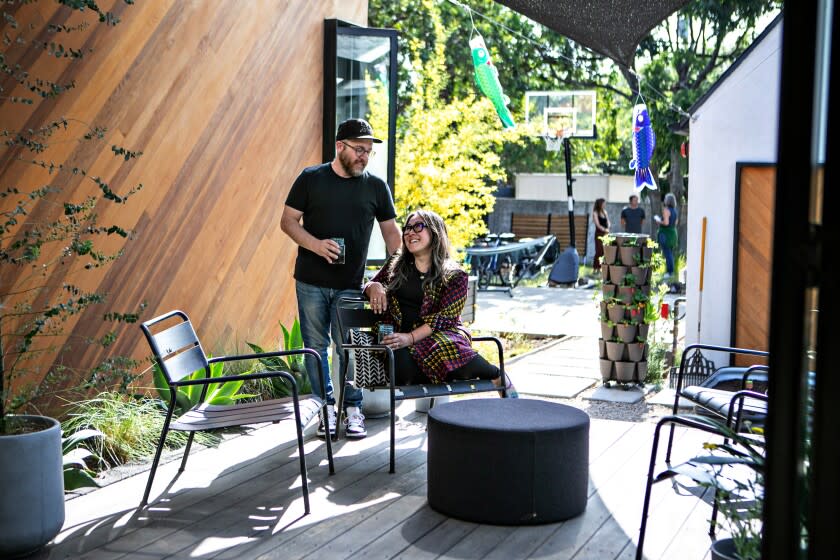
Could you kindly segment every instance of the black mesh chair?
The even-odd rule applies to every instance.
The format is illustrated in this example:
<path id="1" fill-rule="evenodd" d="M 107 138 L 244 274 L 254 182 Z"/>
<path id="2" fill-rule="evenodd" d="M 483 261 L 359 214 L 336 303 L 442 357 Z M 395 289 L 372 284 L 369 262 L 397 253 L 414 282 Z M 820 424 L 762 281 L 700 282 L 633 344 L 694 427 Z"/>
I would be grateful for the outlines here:
<path id="1" fill-rule="evenodd" d="M 338 305 L 338 323 L 344 342 L 341 347 L 344 357 L 339 383 L 341 388 L 338 406 L 339 411 L 343 409 L 344 389 L 348 371 L 350 351 L 360 351 L 380 353 L 385 356 L 386 377 L 390 381 L 386 384 L 356 385 L 359 389 L 364 388 L 371 390 L 385 390 L 390 392 L 390 473 L 395 473 L 395 437 L 396 403 L 404 400 L 441 397 L 450 395 L 469 394 L 500 390 L 507 385 L 504 366 L 503 347 L 501 341 L 494 337 L 472 337 L 473 342 L 493 342 L 497 347 L 501 377 L 501 386 L 497 386 L 489 380 L 476 379 L 412 385 L 395 385 L 395 379 L 393 351 L 385 345 L 359 345 L 350 343 L 350 329 L 371 331 L 382 319 L 370 309 L 363 306 L 368 302 L 362 298 L 340 298 Z"/>
<path id="2" fill-rule="evenodd" d="M 765 393 L 769 373 L 767 367 L 760 364 L 740 367 L 727 365 L 718 368 L 707 359 L 701 357 L 701 351 L 725 353 L 730 360 L 733 356 L 749 356 L 757 358 L 765 358 L 770 355 L 767 351 L 729 347 L 698 343 L 686 346 L 682 355 L 675 386 L 675 395 L 672 415 L 678 415 L 680 399 L 685 399 L 695 404 L 699 412 L 710 413 L 724 419 L 732 416 L 731 400 L 737 392 L 755 389 L 755 393 Z M 767 414 L 766 400 L 751 398 L 748 394 L 743 401 L 739 413 L 743 418 L 748 419 L 755 425 L 762 425 Z M 711 372 L 698 379 L 692 376 L 693 368 L 700 362 L 713 364 L 705 367 Z M 671 424 L 666 454 L 666 461 L 670 462 L 675 424 Z"/>
<path id="3" fill-rule="evenodd" d="M 304 501 L 306 515 L 310 512 L 307 473 L 303 443 L 303 427 L 320 412 L 322 420 L 326 421 L 325 395 L 300 398 L 294 377 L 286 371 L 266 371 L 232 376 L 210 377 L 210 364 L 282 356 L 308 354 L 314 357 L 320 371 L 320 360 L 316 351 L 304 349 L 207 358 L 188 317 L 185 313 L 175 310 L 143 323 L 141 328 L 169 386 L 170 401 L 141 504 L 146 506 L 167 434 L 171 430 L 187 431 L 189 434 L 179 472 L 184 470 L 195 432 L 255 423 L 289 421 L 295 423 Z M 226 382 L 280 377 L 290 385 L 292 396 L 264 401 L 227 405 L 215 405 L 204 403 L 209 385 Z M 173 421 L 179 387 L 202 385 L 199 403 Z M 335 472 L 331 444 L 328 438 L 326 444 L 330 475 Z M 203 370 L 204 376 L 197 379 L 188 379 L 193 373 Z"/>

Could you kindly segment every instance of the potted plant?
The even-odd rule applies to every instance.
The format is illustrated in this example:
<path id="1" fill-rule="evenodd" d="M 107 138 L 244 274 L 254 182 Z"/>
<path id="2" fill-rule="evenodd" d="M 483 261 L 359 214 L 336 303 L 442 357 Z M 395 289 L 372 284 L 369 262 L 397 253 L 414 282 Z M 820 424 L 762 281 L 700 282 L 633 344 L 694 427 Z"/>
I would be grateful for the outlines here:
<path id="1" fill-rule="evenodd" d="M 114 378 L 103 379 L 111 370 L 125 384 L 131 381 L 132 361 L 117 358 L 88 372 L 64 368 L 59 346 L 64 327 L 87 309 L 104 301 L 105 294 L 87 291 L 74 284 L 74 276 L 105 267 L 120 256 L 119 243 L 107 242 L 114 254 L 101 251 L 104 238 L 128 237 L 129 233 L 117 224 L 99 224 L 97 218 L 108 213 L 104 205 L 124 203 L 140 186 L 123 194 L 69 158 L 82 150 L 66 150 L 63 146 L 50 151 L 50 141 L 54 133 L 71 134 L 80 121 L 61 117 L 50 121 L 38 116 L 56 114 L 57 98 L 75 85 L 28 73 L 31 68 L 1 64 L 14 82 L 21 82 L 20 95 L 3 99 L 27 114 L 25 130 L 2 129 L 4 158 L 11 165 L 29 165 L 41 168 L 52 178 L 32 184 L 25 180 L 34 174 L 19 173 L 20 184 L 4 185 L 3 208 L 5 217 L 0 238 L 0 265 L 5 273 L 0 280 L 0 557 L 14 557 L 32 552 L 53 539 L 64 522 L 64 487 L 85 482 L 84 461 L 89 455 L 77 445 L 92 434 L 71 435 L 63 441 L 58 420 L 32 412 L 41 412 L 33 403 L 46 399 L 47 407 L 56 390 L 73 390 L 91 383 L 110 383 Z M 103 13 L 94 2 L 66 3 L 65 10 L 75 10 L 92 20 L 69 28 L 14 19 L 28 15 L 14 6 L 2 8 L 10 39 L 3 44 L 2 61 L 22 60 L 12 49 L 42 49 L 49 42 L 51 51 L 75 53 L 52 61 L 71 65 L 90 52 L 83 37 L 81 42 L 66 39 L 93 27 L 97 21 L 107 28 L 120 22 L 114 13 Z M 79 143 L 113 140 L 102 126 L 84 125 L 76 136 Z M 112 144 L 112 156 L 127 163 L 141 154 Z M 104 319 L 120 322 L 135 322 L 138 314 L 107 313 Z M 83 190 L 72 177 L 90 182 L 92 195 L 77 194 Z M 93 342 L 110 346 L 114 341 L 113 333 Z M 62 181 L 70 179 L 72 187 L 64 191 Z M 110 166 L 112 176 L 119 166 Z"/>

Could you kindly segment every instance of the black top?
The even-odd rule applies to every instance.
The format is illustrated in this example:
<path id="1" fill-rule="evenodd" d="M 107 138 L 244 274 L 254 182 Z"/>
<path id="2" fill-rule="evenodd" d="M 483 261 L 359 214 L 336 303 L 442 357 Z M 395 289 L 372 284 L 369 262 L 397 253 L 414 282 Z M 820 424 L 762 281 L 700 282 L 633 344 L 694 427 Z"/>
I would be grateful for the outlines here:
<path id="1" fill-rule="evenodd" d="M 598 213 L 596 215 L 598 220 L 599 226 L 605 230 L 608 226 L 608 218 L 606 214 Z"/>
<path id="2" fill-rule="evenodd" d="M 421 321 L 420 313 L 423 297 L 422 280 L 421 275 L 417 269 L 412 267 L 413 272 L 409 277 L 406 282 L 395 291 L 395 295 L 398 300 L 401 313 L 402 313 L 402 322 L 398 332 L 402 332 L 406 333 L 412 331 Z"/>
<path id="3" fill-rule="evenodd" d="M 644 209 L 640 207 L 632 208 L 628 206 L 621 211 L 621 217 L 625 222 L 625 231 L 629 233 L 642 233 L 642 221 L 646 218 Z"/>
<path id="4" fill-rule="evenodd" d="M 346 178 L 339 177 L 333 170 L 329 162 L 304 169 L 293 184 L 286 201 L 287 206 L 303 212 L 303 228 L 318 239 L 341 237 L 345 240 L 345 264 L 330 264 L 322 257 L 304 248 L 299 247 L 294 276 L 296 280 L 322 287 L 336 289 L 358 289 L 361 285 L 374 218 L 380 222 L 396 218 L 396 213 L 390 191 L 385 181 L 367 172 L 358 177 Z"/>

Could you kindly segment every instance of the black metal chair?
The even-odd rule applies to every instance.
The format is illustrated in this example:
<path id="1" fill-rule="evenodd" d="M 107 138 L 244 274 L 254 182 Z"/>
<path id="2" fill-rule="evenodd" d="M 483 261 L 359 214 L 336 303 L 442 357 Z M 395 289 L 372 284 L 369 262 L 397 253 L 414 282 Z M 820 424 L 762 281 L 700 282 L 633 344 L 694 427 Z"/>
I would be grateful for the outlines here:
<path id="1" fill-rule="evenodd" d="M 671 415 L 678 416 L 680 399 L 689 400 L 699 407 L 724 419 L 731 415 L 730 401 L 737 391 L 751 390 L 751 378 L 758 377 L 766 381 L 769 372 L 767 367 L 759 364 L 746 367 L 735 367 L 727 365 L 711 371 L 708 359 L 702 357 L 701 351 L 726 353 L 731 357 L 735 355 L 763 357 L 769 356 L 768 352 L 764 351 L 704 344 L 687 345 L 683 352 L 676 382 L 674 403 Z M 746 415 L 754 424 L 762 424 L 766 413 L 766 400 L 747 399 L 743 405 L 742 415 Z M 666 462 L 670 462 L 674 431 L 673 423 L 670 430 L 666 455 Z M 713 381 L 730 379 L 725 384 L 735 390 L 730 391 L 711 387 Z M 698 378 L 693 368 L 702 363 L 704 375 Z M 688 379 L 697 384 L 686 386 Z"/>
<path id="2" fill-rule="evenodd" d="M 661 418 L 657 424 L 655 429 L 646 485 L 636 556 L 637 560 L 643 560 L 643 549 L 647 526 L 652 488 L 655 483 L 681 476 L 685 476 L 698 483 L 715 489 L 709 534 L 713 539 L 715 535 L 720 501 L 720 483 L 715 480 L 715 475 L 708 465 L 699 464 L 690 460 L 676 465 L 670 465 L 670 457 L 666 458 L 667 468 L 655 475 L 655 470 L 661 429 L 667 425 L 671 428 L 668 449 L 670 455 L 674 427 L 678 425 L 703 431 L 723 438 L 724 445 L 729 443 L 730 437 L 739 433 L 745 420 L 743 414 L 746 402 L 763 402 L 766 408 L 768 395 L 747 390 L 734 392 L 729 400 L 725 424 L 712 421 L 704 417 L 688 415 L 677 416 L 673 415 Z M 751 438 L 760 444 L 764 438 L 759 435 Z"/>
<path id="3" fill-rule="evenodd" d="M 308 482 L 303 441 L 303 427 L 320 412 L 322 420 L 327 421 L 325 395 L 300 398 L 294 377 L 286 371 L 268 371 L 232 376 L 210 377 L 210 364 L 282 356 L 308 354 L 313 356 L 320 371 L 320 357 L 312 349 L 303 349 L 207 358 L 187 315 L 181 311 L 175 310 L 143 323 L 141 328 L 169 385 L 170 401 L 141 504 L 146 506 L 167 434 L 170 430 L 187 431 L 189 434 L 179 472 L 184 470 L 195 432 L 255 423 L 293 421 L 296 428 L 305 513 L 310 513 Z M 227 405 L 212 405 L 205 402 L 208 385 L 233 381 L 251 380 L 281 377 L 291 386 L 292 396 L 264 401 Z M 202 385 L 202 391 L 198 404 L 173 421 L 179 387 Z M 326 446 L 330 474 L 335 474 L 331 444 L 327 438 Z M 197 379 L 187 379 L 195 372 L 204 370 L 204 377 Z"/>
<path id="4" fill-rule="evenodd" d="M 436 397 L 463 394 L 470 394 L 493 391 L 498 391 L 507 385 L 504 365 L 503 348 L 501 341 L 494 337 L 472 337 L 473 342 L 492 342 L 496 344 L 499 358 L 499 367 L 501 374 L 501 385 L 497 386 L 489 380 L 474 379 L 453 381 L 437 384 L 433 383 L 412 385 L 395 385 L 395 376 L 393 351 L 385 345 L 359 345 L 350 343 L 350 329 L 371 330 L 382 319 L 370 309 L 363 306 L 368 302 L 362 298 L 340 298 L 338 305 L 338 318 L 340 331 L 344 340 L 340 350 L 344 353 L 344 364 L 340 376 L 340 396 L 337 409 L 342 411 L 345 385 L 349 363 L 349 352 L 354 351 L 365 351 L 383 353 L 385 357 L 386 367 L 389 383 L 357 387 L 372 390 L 386 390 L 390 392 L 390 473 L 395 473 L 395 437 L 396 403 L 405 400 L 424 398 L 432 398 L 431 405 Z"/>

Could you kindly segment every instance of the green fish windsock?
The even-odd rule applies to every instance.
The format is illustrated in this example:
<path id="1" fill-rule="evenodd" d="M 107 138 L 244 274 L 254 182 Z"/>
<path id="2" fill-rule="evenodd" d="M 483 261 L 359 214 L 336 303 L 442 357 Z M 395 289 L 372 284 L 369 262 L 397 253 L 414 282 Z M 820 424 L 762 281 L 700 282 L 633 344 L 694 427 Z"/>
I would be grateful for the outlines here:
<path id="1" fill-rule="evenodd" d="M 491 61 L 489 53 L 481 36 L 477 35 L 469 41 L 475 70 L 474 76 L 479 89 L 493 104 L 505 128 L 513 128 L 515 124 L 511 113 L 507 106 L 510 100 L 504 94 L 498 76 L 498 71 Z"/>

